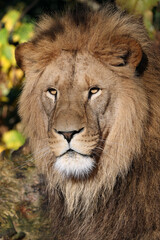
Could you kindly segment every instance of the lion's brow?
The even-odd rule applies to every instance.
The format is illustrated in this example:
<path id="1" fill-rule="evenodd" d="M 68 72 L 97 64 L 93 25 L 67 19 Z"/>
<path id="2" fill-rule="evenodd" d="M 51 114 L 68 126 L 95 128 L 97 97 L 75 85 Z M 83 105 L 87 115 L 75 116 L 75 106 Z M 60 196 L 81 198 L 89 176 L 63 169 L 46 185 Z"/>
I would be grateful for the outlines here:
<path id="1" fill-rule="evenodd" d="M 94 80 L 86 74 L 85 76 L 85 80 L 89 88 L 94 82 Z"/>

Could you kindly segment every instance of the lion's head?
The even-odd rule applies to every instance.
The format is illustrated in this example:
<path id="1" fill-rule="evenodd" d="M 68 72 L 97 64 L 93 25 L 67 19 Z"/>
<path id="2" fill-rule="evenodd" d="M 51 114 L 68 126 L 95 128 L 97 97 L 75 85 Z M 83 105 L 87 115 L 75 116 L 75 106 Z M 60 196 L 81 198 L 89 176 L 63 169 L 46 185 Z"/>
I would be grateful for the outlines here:
<path id="1" fill-rule="evenodd" d="M 87 209 L 93 201 L 95 205 L 98 194 L 102 189 L 107 189 L 111 193 L 118 175 L 125 176 L 129 169 L 134 158 L 141 154 L 142 145 L 150 132 L 149 123 L 150 118 L 149 111 L 152 106 L 152 97 L 147 96 L 151 88 L 147 80 L 152 77 L 153 61 L 148 38 L 144 29 L 139 19 L 123 14 L 119 10 L 115 11 L 110 7 L 94 13 L 89 12 L 79 17 L 68 13 L 62 17 L 43 17 L 37 26 L 35 36 L 30 42 L 22 44 L 17 48 L 16 55 L 17 61 L 26 74 L 26 82 L 20 100 L 20 113 L 25 130 L 33 150 L 38 168 L 47 176 L 49 186 L 53 191 L 58 185 L 65 196 L 69 212 L 73 211 L 81 198 L 83 209 Z"/>

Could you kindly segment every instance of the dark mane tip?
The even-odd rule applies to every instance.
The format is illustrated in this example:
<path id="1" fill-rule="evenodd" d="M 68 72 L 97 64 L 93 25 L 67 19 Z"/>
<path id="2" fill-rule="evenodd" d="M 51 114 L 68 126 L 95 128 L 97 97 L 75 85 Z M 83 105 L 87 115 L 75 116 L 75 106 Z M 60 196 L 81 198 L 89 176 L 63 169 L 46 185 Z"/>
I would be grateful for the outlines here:
<path id="1" fill-rule="evenodd" d="M 148 65 L 148 60 L 147 55 L 143 52 L 142 58 L 140 63 L 139 64 L 136 69 L 136 75 L 139 76 L 143 74 L 146 69 Z"/>
<path id="2" fill-rule="evenodd" d="M 73 23 L 77 26 L 81 25 L 85 27 L 86 26 L 87 26 L 89 19 L 89 13 L 92 11 L 91 8 L 89 8 L 86 4 L 78 3 L 75 7 L 70 9 L 69 12 L 70 17 Z"/>

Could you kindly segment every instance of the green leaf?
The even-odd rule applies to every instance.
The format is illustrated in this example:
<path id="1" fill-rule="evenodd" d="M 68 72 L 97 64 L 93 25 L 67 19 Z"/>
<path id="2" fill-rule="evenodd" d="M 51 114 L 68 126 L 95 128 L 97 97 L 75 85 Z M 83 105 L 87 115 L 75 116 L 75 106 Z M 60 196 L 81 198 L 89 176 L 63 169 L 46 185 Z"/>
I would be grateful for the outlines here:
<path id="1" fill-rule="evenodd" d="M 1 50 L 1 61 L 3 65 L 2 68 L 2 70 L 4 66 L 5 68 L 5 65 L 8 66 L 9 69 L 10 65 L 14 65 L 16 64 L 15 61 L 15 55 L 14 57 L 15 51 L 15 46 L 7 44 L 5 45 L 3 45 L 0 50 Z M 11 64 L 7 64 L 7 60 L 8 62 Z M 5 62 L 4 60 L 5 58 Z"/>
<path id="2" fill-rule="evenodd" d="M 4 56 L 7 58 L 5 59 L 12 60 L 12 56 L 13 58 L 12 53 L 12 46 L 8 44 L 4 45 L 1 49 L 1 53 L 3 57 Z"/>
<path id="3" fill-rule="evenodd" d="M 158 4 L 158 0 L 138 0 L 136 5 L 135 8 L 135 12 L 139 14 L 144 14 L 144 12 L 148 10 L 152 10 L 152 8 Z"/>
<path id="4" fill-rule="evenodd" d="M 6 44 L 8 41 L 8 36 L 9 36 L 8 32 L 6 28 L 4 28 L 0 30 L 0 44 Z"/>
<path id="5" fill-rule="evenodd" d="M 122 7 L 122 8 L 127 10 L 132 13 L 141 14 L 142 14 L 147 10 L 152 10 L 152 8 L 158 4 L 159 0 L 132 0 L 128 1 L 124 0 L 116 0 L 116 3 Z"/>
<path id="6" fill-rule="evenodd" d="M 29 40 L 31 37 L 33 30 L 33 24 L 29 23 L 23 23 L 14 33 L 15 36 L 19 36 L 19 42 L 21 43 Z"/>
<path id="7" fill-rule="evenodd" d="M 16 150 L 21 146 L 24 144 L 25 140 L 25 139 L 22 135 L 22 134 L 15 130 L 11 130 L 9 131 L 4 133 L 3 138 L 2 136 L 2 140 L 5 144 L 8 149 L 12 149 Z"/>
<path id="8" fill-rule="evenodd" d="M 4 17 L 3 16 L 2 22 L 5 23 L 5 26 L 8 31 L 12 30 L 13 27 L 17 21 L 20 16 L 20 12 L 16 10 L 11 9 L 11 11 L 10 9 Z"/>
<path id="9" fill-rule="evenodd" d="M 138 15 L 142 15 L 143 17 L 145 26 L 148 32 L 150 37 L 153 39 L 154 39 L 155 33 L 155 29 L 153 25 L 153 15 L 152 11 L 153 7 L 157 6 L 159 0 L 132 0 L 128 1 L 124 0 L 116 0 L 117 5 L 122 6 L 120 7 L 126 10 L 130 13 Z"/>

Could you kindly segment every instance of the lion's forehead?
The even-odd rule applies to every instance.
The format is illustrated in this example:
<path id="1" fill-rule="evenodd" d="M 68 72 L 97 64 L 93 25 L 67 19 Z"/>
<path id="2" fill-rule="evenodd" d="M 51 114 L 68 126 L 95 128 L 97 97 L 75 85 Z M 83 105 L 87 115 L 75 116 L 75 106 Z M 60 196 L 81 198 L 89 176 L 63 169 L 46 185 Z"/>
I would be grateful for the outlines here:
<path id="1" fill-rule="evenodd" d="M 105 67 L 98 61 L 88 53 L 83 52 L 79 52 L 75 53 L 67 51 L 62 51 L 60 56 L 54 61 L 47 66 L 45 70 L 42 78 L 41 83 L 53 84 L 58 87 L 62 87 L 62 89 L 66 89 L 67 89 L 67 86 L 74 88 L 87 88 L 100 82 L 103 82 L 107 72 L 107 76 L 112 74 L 110 70 Z M 65 88 L 64 88 L 64 84 L 65 84 Z"/>

